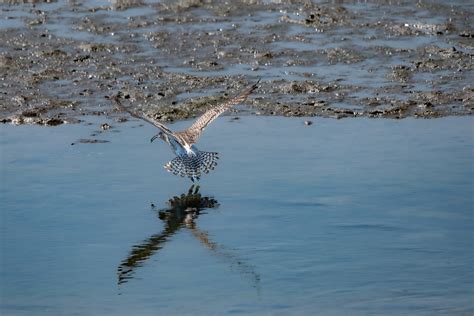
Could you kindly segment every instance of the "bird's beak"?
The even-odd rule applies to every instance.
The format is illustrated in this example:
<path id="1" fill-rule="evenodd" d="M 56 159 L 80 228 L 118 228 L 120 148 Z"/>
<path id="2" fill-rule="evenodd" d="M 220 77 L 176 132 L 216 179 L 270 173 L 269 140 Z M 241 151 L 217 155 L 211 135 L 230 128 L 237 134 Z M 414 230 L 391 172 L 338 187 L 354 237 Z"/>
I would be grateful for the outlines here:
<path id="1" fill-rule="evenodd" d="M 159 137 L 159 134 L 154 135 L 151 139 L 150 142 L 152 142 L 157 138 Z"/>

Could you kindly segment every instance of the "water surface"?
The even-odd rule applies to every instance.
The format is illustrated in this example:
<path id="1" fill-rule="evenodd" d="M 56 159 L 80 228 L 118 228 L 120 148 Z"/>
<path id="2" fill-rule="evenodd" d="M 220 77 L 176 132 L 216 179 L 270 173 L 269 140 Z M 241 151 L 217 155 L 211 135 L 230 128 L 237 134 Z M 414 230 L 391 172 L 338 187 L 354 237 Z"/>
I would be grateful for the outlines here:
<path id="1" fill-rule="evenodd" d="M 113 129 L 97 134 L 101 121 L 88 125 L 68 125 L 52 128 L 1 125 L 1 221 L 0 312 L 6 315 L 221 315 L 225 314 L 302 315 L 381 315 L 456 315 L 473 313 L 473 126 L 472 117 L 452 117 L 434 120 L 345 120 L 315 119 L 313 125 L 305 126 L 302 119 L 246 117 L 230 122 L 230 117 L 222 117 L 207 129 L 199 144 L 199 149 L 220 152 L 220 166 L 200 182 L 199 195 L 179 199 L 179 208 L 166 203 L 175 196 L 188 193 L 191 181 L 170 175 L 161 166 L 173 157 L 165 144 L 148 142 L 156 130 L 135 120 L 121 124 L 110 121 Z M 77 139 L 90 138 L 91 132 L 109 143 L 88 144 L 78 143 Z M 198 208 L 200 212 L 192 217 L 185 208 Z M 171 127 L 178 129 L 190 123 L 181 121 Z"/>

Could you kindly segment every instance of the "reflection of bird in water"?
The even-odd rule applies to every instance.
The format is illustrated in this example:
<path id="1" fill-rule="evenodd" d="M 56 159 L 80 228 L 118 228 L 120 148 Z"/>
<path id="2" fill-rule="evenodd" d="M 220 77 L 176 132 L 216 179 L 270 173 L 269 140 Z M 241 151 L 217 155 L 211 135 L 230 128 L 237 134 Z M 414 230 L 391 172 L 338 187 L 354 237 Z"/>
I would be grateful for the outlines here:
<path id="1" fill-rule="evenodd" d="M 134 117 L 144 120 L 160 129 L 160 132 L 151 138 L 152 143 L 158 137 L 171 146 L 172 151 L 178 156 L 163 166 L 169 171 L 176 175 L 185 176 L 189 177 L 192 181 L 199 180 L 202 174 L 214 169 L 217 164 L 218 157 L 218 153 L 214 152 L 210 152 L 200 151 L 195 145 L 203 130 L 214 120 L 220 115 L 231 107 L 244 101 L 257 87 L 259 81 L 241 92 L 235 97 L 220 105 L 213 107 L 207 111 L 193 123 L 190 127 L 183 131 L 177 132 L 173 132 L 163 124 L 154 119 L 145 117 L 131 110 L 124 107 L 121 103 L 118 95 L 113 98 L 120 110 L 128 112 Z"/>
<path id="2" fill-rule="evenodd" d="M 200 242 L 214 254 L 229 263 L 233 267 L 235 267 L 244 275 L 251 278 L 257 289 L 259 288 L 259 283 L 260 277 L 251 266 L 240 260 L 217 243 L 210 240 L 208 233 L 199 229 L 196 224 L 195 221 L 204 209 L 218 207 L 218 201 L 209 197 L 203 197 L 199 192 L 199 186 L 192 185 L 186 194 L 182 194 L 174 197 L 168 201 L 169 208 L 158 211 L 159 219 L 166 223 L 163 232 L 151 236 L 140 244 L 134 246 L 128 257 L 122 261 L 118 268 L 118 283 L 122 284 L 133 278 L 134 271 L 159 250 L 164 246 L 165 242 L 180 229 L 184 227 L 190 230 L 193 236 L 197 238 Z"/>

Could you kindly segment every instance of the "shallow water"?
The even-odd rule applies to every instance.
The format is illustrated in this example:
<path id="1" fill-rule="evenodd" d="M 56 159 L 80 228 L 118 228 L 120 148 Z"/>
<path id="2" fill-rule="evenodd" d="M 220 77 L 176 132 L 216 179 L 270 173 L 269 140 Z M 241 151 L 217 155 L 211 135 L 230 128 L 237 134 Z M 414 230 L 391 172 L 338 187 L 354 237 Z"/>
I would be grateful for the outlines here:
<path id="1" fill-rule="evenodd" d="M 170 198 L 188 192 L 190 182 L 167 173 L 161 166 L 173 156 L 164 143 L 150 144 L 154 129 L 134 121 L 121 124 L 109 121 L 113 128 L 94 137 L 111 142 L 95 144 L 77 143 L 78 139 L 90 137 L 105 120 L 89 125 L 66 125 L 55 128 L 1 126 L 1 228 L 0 311 L 2 315 L 212 315 L 235 314 L 274 315 L 341 315 L 401 315 L 452 315 L 473 313 L 473 278 L 473 118 L 453 117 L 434 120 L 345 120 L 317 119 L 312 126 L 304 126 L 302 119 L 246 117 L 230 122 L 230 117 L 223 117 L 210 126 L 200 141 L 200 149 L 220 152 L 220 166 L 200 182 L 201 197 L 213 197 L 215 201 L 194 218 L 165 204 Z M 190 206 L 192 200 L 180 201 L 183 207 Z M 189 122 L 181 122 L 171 126 L 178 129 Z"/>
<path id="2" fill-rule="evenodd" d="M 83 1 L 5 0 L 0 2 L 0 75 L 4 92 L 0 94 L 0 121 L 22 124 L 58 124 L 75 122 L 83 115 L 101 114 L 111 105 L 103 98 L 119 92 L 129 96 L 130 108 L 146 107 L 151 115 L 160 116 L 164 114 L 171 120 L 188 119 L 203 111 L 200 104 L 219 90 L 233 94 L 243 86 L 263 78 L 252 100 L 252 107 L 257 112 L 270 115 L 295 116 L 404 118 L 409 117 L 433 118 L 452 115 L 472 115 L 474 111 L 473 23 L 474 5 L 467 1 L 423 1 L 414 5 L 409 1 L 353 1 L 241 1 L 89 0 Z M 190 94 L 195 94 L 186 105 L 179 103 Z"/>

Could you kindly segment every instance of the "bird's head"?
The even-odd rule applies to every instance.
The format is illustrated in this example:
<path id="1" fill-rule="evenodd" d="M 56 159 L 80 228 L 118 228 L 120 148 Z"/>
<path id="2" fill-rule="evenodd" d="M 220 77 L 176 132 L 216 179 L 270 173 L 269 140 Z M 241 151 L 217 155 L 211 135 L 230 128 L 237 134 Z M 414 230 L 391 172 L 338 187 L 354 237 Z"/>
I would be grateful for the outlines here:
<path id="1" fill-rule="evenodd" d="M 156 139 L 159 138 L 166 142 L 167 142 L 166 136 L 167 137 L 161 130 L 160 132 L 152 137 L 150 141 L 152 142 Z"/>

